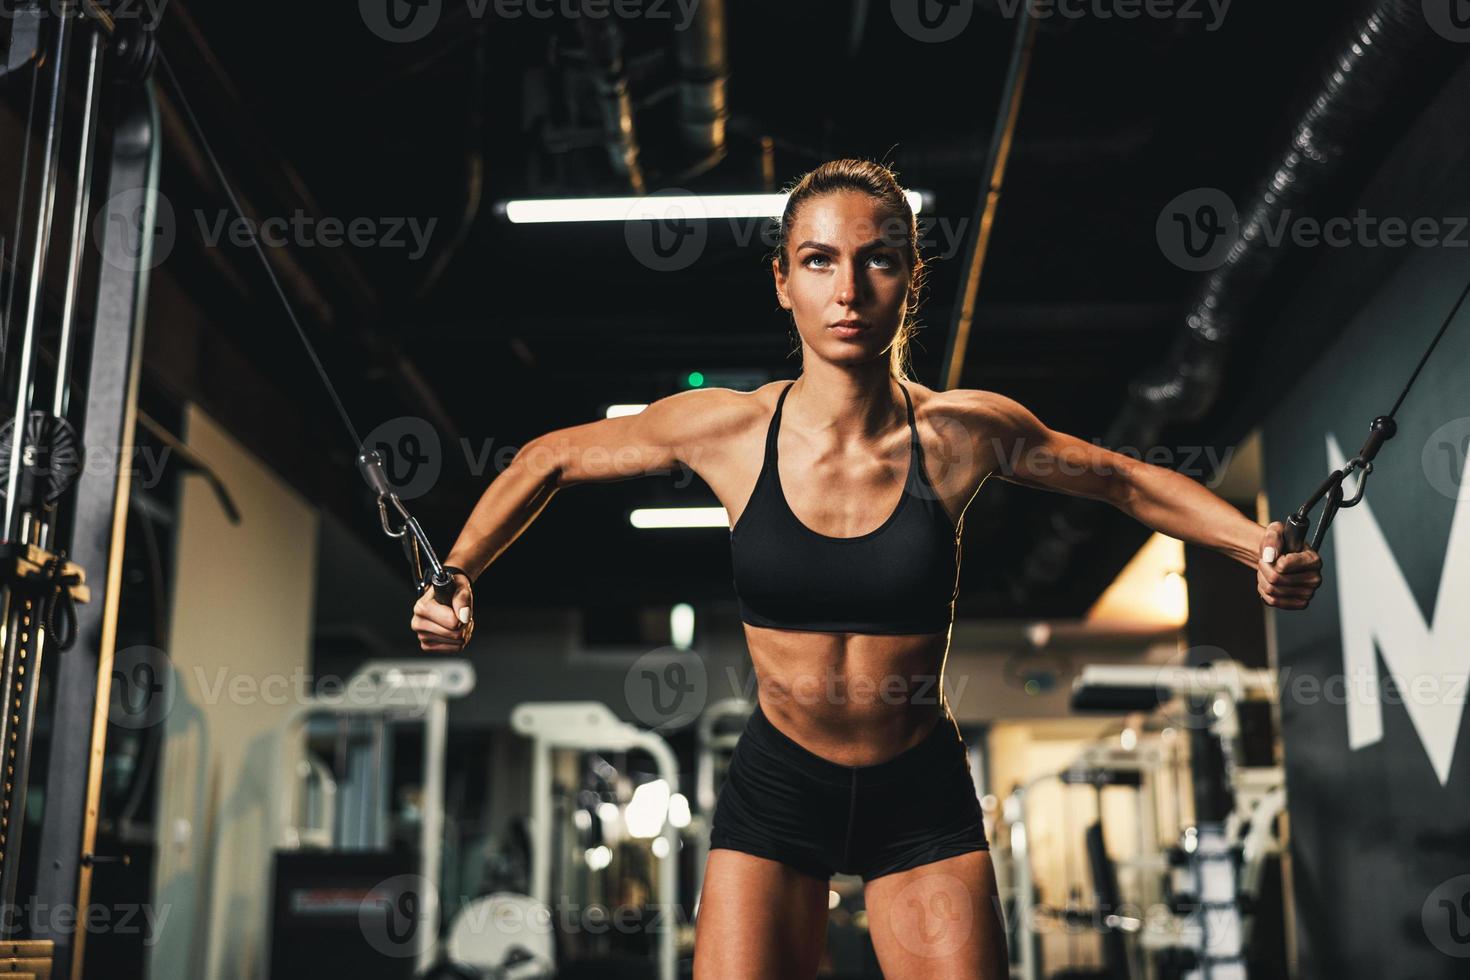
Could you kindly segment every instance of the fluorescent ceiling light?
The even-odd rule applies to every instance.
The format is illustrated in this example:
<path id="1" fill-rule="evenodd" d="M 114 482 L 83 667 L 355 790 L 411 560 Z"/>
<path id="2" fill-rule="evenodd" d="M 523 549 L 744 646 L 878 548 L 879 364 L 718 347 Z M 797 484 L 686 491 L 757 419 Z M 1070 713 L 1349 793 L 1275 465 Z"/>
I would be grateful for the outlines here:
<path id="1" fill-rule="evenodd" d="M 710 195 L 685 195 L 657 194 L 638 197 L 619 197 L 551 199 L 521 199 L 502 202 L 498 207 L 512 223 L 531 223 L 695 219 L 779 218 L 784 211 L 787 194 Z M 923 204 L 923 193 L 911 190 L 905 192 L 914 214 L 919 214 Z"/>
<path id="2" fill-rule="evenodd" d="M 648 406 L 645 404 L 615 404 L 607 406 L 606 415 L 607 419 L 635 415 L 640 413 Z"/>
<path id="3" fill-rule="evenodd" d="M 728 513 L 724 507 L 668 507 L 664 508 L 641 508 L 633 510 L 630 515 L 630 522 L 635 528 L 649 529 L 711 527 L 729 528 Z"/>

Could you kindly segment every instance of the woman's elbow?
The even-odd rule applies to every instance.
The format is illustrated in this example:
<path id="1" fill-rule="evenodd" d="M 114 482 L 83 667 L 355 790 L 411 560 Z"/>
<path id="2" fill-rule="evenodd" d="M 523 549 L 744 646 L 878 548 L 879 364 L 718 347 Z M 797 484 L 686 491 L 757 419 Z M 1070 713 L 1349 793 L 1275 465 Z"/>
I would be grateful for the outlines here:
<path id="1" fill-rule="evenodd" d="M 558 489 L 577 481 L 575 473 L 570 472 L 566 463 L 565 443 L 558 445 L 554 432 L 538 436 L 527 442 L 513 457 L 510 466 L 549 489 Z"/>

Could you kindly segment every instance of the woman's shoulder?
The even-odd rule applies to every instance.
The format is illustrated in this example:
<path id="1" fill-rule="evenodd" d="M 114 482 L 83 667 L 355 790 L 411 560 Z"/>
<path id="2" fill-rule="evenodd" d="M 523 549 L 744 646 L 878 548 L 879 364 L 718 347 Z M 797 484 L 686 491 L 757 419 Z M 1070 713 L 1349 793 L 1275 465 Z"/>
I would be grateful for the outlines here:
<path id="1" fill-rule="evenodd" d="M 718 387 L 689 389 L 666 397 L 655 403 L 663 415 L 685 432 L 693 432 L 705 437 L 737 436 L 757 424 L 762 416 L 770 416 L 780 389 L 787 382 L 772 382 L 749 391 Z"/>

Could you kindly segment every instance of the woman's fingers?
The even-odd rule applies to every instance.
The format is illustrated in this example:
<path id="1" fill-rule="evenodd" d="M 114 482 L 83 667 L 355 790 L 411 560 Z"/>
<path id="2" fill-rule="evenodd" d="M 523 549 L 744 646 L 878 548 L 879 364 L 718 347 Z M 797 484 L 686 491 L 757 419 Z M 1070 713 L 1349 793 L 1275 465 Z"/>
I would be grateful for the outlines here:
<path id="1" fill-rule="evenodd" d="M 455 594 L 450 605 L 444 605 L 434 598 L 432 588 L 427 588 L 414 605 L 411 628 L 419 638 L 421 649 L 425 651 L 459 651 L 464 648 L 473 632 L 473 595 L 468 585 L 462 584 Z"/>

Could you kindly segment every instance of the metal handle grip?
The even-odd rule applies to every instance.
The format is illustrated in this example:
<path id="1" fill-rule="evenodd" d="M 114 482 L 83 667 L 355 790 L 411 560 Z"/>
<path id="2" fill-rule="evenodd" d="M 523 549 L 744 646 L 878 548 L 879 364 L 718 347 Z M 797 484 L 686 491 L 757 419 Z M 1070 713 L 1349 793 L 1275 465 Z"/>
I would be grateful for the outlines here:
<path id="1" fill-rule="evenodd" d="M 1292 514 L 1284 521 L 1283 542 L 1282 554 L 1295 553 L 1302 551 L 1304 547 L 1309 527 L 1309 520 L 1297 514 Z"/>
<path id="2" fill-rule="evenodd" d="M 453 597 L 458 590 L 452 575 L 445 573 L 441 576 L 436 576 L 431 580 L 435 599 L 439 603 L 446 606 L 451 606 Z"/>

